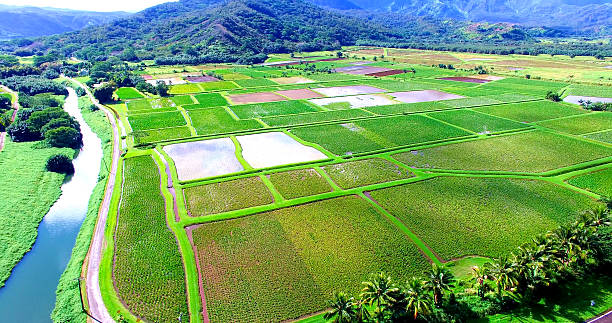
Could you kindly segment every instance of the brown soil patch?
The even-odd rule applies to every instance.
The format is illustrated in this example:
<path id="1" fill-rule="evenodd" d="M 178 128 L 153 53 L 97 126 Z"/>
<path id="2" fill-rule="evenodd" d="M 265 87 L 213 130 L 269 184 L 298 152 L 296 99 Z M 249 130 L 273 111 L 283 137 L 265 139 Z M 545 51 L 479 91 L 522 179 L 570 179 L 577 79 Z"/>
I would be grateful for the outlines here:
<path id="1" fill-rule="evenodd" d="M 445 77 L 443 78 L 439 78 L 439 80 L 457 81 L 459 82 L 478 83 L 487 83 L 491 81 L 489 80 L 477 78 L 465 77 Z"/>
<path id="2" fill-rule="evenodd" d="M 401 70 L 389 70 L 391 71 L 386 71 L 375 73 L 367 74 L 368 76 L 381 77 L 395 75 L 402 74 L 405 72 Z"/>
<path id="3" fill-rule="evenodd" d="M 143 77 L 142 78 L 145 80 L 153 80 L 153 76 L 146 74 L 141 76 Z"/>
<path id="4" fill-rule="evenodd" d="M 235 104 L 263 103 L 268 102 L 274 102 L 283 101 L 287 100 L 287 99 L 273 92 L 261 92 L 259 93 L 254 93 L 233 95 L 229 95 L 230 100 Z"/>
<path id="5" fill-rule="evenodd" d="M 319 98 L 324 97 L 324 96 L 316 92 L 312 91 L 308 89 L 296 89 L 298 90 L 293 90 L 277 91 L 278 94 L 282 95 L 294 100 L 304 99 Z"/>

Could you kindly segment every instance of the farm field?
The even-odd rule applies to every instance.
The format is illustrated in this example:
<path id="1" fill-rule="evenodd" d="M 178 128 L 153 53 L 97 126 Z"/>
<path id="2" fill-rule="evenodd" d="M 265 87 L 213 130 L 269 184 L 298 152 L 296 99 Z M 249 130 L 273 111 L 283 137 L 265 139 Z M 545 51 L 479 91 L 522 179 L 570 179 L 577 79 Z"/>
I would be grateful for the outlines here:
<path id="1" fill-rule="evenodd" d="M 205 284 L 210 321 L 244 320 L 249 321 L 280 321 L 318 310 L 323 307 L 333 291 L 340 288 L 347 289 L 354 293 L 360 290 L 360 282 L 372 272 L 383 270 L 405 278 L 426 268 L 428 264 L 415 245 L 380 214 L 375 211 L 370 204 L 355 195 L 274 211 L 229 221 L 205 224 L 193 230 L 193 240 L 200 259 L 201 268 L 210 268 L 202 273 Z M 252 306 L 245 308 L 242 301 L 247 297 L 252 297 Z"/>
<path id="2" fill-rule="evenodd" d="M 317 53 L 309 64 L 282 65 L 291 60 L 289 54 L 274 55 L 264 66 L 212 65 L 176 67 L 190 72 L 175 72 L 163 66 L 155 77 L 178 78 L 190 83 L 171 85 L 169 98 L 142 92 L 140 97 L 125 92 L 122 101 L 111 106 L 126 129 L 122 151 L 124 164 L 118 217 L 112 267 L 118 300 L 110 300 L 113 309 L 128 308 L 127 321 L 173 321 L 180 313 L 191 322 L 311 320 L 324 323 L 321 314 L 337 289 L 356 297 L 369 275 L 383 271 L 400 281 L 422 276 L 432 263 L 443 265 L 461 258 L 458 271 L 468 275 L 471 255 L 483 263 L 492 258 L 502 257 L 539 234 L 576 220 L 580 212 L 597 205 L 600 198 L 610 196 L 610 168 L 612 157 L 610 112 L 592 112 L 572 103 L 549 101 L 545 94 L 608 95 L 608 85 L 583 85 L 563 79 L 526 79 L 522 70 L 507 70 L 529 59 L 513 55 L 481 63 L 496 68 L 483 75 L 472 69 L 476 61 L 462 53 L 417 52 L 387 49 L 375 52 L 347 50 L 347 57 L 338 60 L 335 53 Z M 375 77 L 359 72 L 388 70 L 401 71 Z M 127 246 L 156 241 L 135 251 Z M 456 69 L 434 67 L 452 61 Z"/>

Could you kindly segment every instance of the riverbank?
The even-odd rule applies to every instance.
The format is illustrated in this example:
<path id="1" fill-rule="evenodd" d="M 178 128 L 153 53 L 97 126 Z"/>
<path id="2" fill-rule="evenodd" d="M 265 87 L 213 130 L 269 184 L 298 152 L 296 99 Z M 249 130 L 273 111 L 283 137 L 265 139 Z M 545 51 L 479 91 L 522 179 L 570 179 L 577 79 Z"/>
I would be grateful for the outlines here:
<path id="1" fill-rule="evenodd" d="M 76 154 L 75 150 L 67 148 L 54 148 L 46 147 L 42 142 L 31 142 L 17 143 L 12 141 L 7 136 L 4 149 L 0 153 L 0 209 L 4 210 L 0 214 L 0 289 L 4 286 L 13 269 L 32 247 L 36 239 L 38 226 L 45 215 L 61 194 L 61 187 L 66 175 L 49 172 L 45 170 L 46 160 L 51 156 L 60 152 L 71 156 Z"/>
<path id="2" fill-rule="evenodd" d="M 102 141 L 103 157 L 97 183 L 90 198 L 86 216 L 82 224 L 75 243 L 70 260 L 60 279 L 56 292 L 56 304 L 51 316 L 54 322 L 83 322 L 87 320 L 87 316 L 82 312 L 79 280 L 84 262 L 90 245 L 97 218 L 100 205 L 102 201 L 112 159 L 112 129 L 103 111 L 99 110 L 92 111 L 89 107 L 93 104 L 87 96 L 79 97 L 79 107 L 84 119 L 91 129 Z"/>

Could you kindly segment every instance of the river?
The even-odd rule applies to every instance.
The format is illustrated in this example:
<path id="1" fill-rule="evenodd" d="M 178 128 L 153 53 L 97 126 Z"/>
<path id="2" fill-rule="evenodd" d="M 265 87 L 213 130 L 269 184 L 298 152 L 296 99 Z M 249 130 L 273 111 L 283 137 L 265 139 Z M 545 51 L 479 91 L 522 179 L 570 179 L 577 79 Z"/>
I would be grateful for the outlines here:
<path id="1" fill-rule="evenodd" d="M 64 109 L 77 120 L 80 125 L 83 136 L 83 147 L 73 162 L 75 170 L 74 175 L 61 186 L 62 192 L 61 196 L 51 208 L 40 224 L 36 241 L 32 249 L 15 268 L 6 283 L 5 287 L 0 288 L 0 322 L 51 322 L 50 316 L 55 303 L 55 292 L 60 277 L 70 258 L 77 234 L 85 217 L 90 196 L 97 182 L 101 160 L 103 155 L 101 141 L 85 122 L 78 106 L 78 98 L 73 89 L 69 88 L 69 95 L 66 99 Z"/>

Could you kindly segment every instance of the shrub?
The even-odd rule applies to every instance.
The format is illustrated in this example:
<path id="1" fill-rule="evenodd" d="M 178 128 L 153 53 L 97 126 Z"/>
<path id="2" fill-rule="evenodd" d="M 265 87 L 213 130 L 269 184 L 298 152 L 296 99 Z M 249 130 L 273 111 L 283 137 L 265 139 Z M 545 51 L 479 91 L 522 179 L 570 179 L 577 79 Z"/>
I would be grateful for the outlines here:
<path id="1" fill-rule="evenodd" d="M 109 102 L 113 100 L 113 95 L 116 89 L 116 88 L 115 84 L 111 82 L 103 85 L 96 89 L 95 89 L 93 94 L 96 99 L 100 102 L 102 103 Z"/>
<path id="2" fill-rule="evenodd" d="M 60 127 L 68 127 L 73 128 L 80 131 L 80 127 L 78 123 L 73 118 L 69 118 L 61 117 L 59 118 L 53 119 L 51 120 L 40 129 L 40 134 L 45 134 L 49 131 Z"/>
<path id="3" fill-rule="evenodd" d="M 16 119 L 16 121 L 6 128 L 8 134 L 14 142 L 22 142 L 39 140 L 41 135 L 37 131 L 33 131 L 28 125 L 27 121 L 21 120 Z"/>
<path id="4" fill-rule="evenodd" d="M 72 163 L 72 159 L 70 157 L 63 154 L 57 154 L 48 158 L 46 164 L 46 169 L 51 172 L 61 173 L 66 174 L 74 174 L 74 167 Z"/>
<path id="5" fill-rule="evenodd" d="M 81 97 L 86 95 L 86 91 L 82 88 L 81 87 L 77 87 L 75 91 L 78 96 Z"/>
<path id="6" fill-rule="evenodd" d="M 546 95 L 546 99 L 551 100 L 549 101 L 557 102 L 561 101 L 561 98 L 559 94 L 551 91 L 549 91 Z"/>
<path id="7" fill-rule="evenodd" d="M 11 109 L 11 102 L 10 98 L 9 98 L 5 96 L 0 96 L 0 110 L 6 110 Z"/>
<path id="8" fill-rule="evenodd" d="M 62 148 L 67 147 L 71 148 L 78 149 L 82 146 L 82 134 L 77 130 L 73 128 L 69 127 L 60 127 L 55 129 L 50 130 L 45 134 L 45 138 L 50 145 L 54 147 Z"/>

